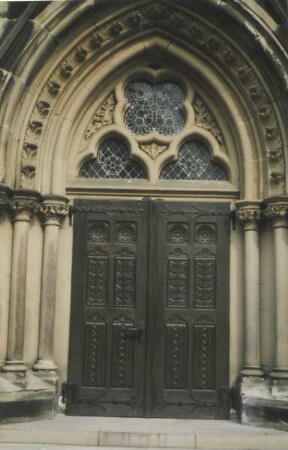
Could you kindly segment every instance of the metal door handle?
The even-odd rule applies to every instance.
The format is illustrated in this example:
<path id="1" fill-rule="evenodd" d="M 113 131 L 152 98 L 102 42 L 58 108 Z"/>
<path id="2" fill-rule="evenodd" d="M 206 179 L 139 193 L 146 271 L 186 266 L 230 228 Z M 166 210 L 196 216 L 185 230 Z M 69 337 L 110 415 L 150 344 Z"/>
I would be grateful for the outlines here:
<path id="1" fill-rule="evenodd" d="M 125 333 L 126 337 L 136 338 L 140 340 L 144 331 L 144 328 L 140 326 L 141 327 L 130 327 L 125 330 Z"/>

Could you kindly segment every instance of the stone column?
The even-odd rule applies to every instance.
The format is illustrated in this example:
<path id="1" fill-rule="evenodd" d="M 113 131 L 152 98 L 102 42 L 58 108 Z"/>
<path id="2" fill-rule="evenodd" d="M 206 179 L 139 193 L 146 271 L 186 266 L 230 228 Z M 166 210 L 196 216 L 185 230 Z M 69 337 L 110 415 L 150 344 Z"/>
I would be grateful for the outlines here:
<path id="1" fill-rule="evenodd" d="M 39 338 L 38 356 L 38 360 L 34 366 L 34 370 L 46 373 L 54 372 L 57 368 L 53 360 L 54 317 L 55 313 L 56 281 L 58 253 L 58 244 L 59 228 L 62 220 L 68 213 L 67 198 L 60 196 L 45 196 L 43 202 L 40 207 L 40 212 L 44 226 L 44 243 L 43 254 L 42 277 Z"/>
<path id="2" fill-rule="evenodd" d="M 286 380 L 285 384 L 288 384 L 288 196 L 277 196 L 264 200 L 265 207 L 264 214 L 267 219 L 271 220 L 273 229 L 274 237 L 275 265 L 276 321 L 276 363 L 275 368 L 271 376 L 276 380 Z"/>
<path id="3" fill-rule="evenodd" d="M 10 199 L 14 193 L 6 186 L 0 183 L 0 255 L 2 255 L 0 269 L 0 367 L 4 365 L 7 354 L 8 331 L 9 309 L 10 292 L 11 272 L 12 242 L 12 227 L 9 216 L 10 208 Z"/>
<path id="4" fill-rule="evenodd" d="M 257 201 L 239 201 L 236 205 L 237 206 L 236 219 L 243 225 L 244 235 L 244 249 L 245 303 L 245 348 L 244 367 L 242 371 L 242 376 L 246 377 L 259 377 L 263 375 L 260 365 L 260 269 L 259 246 L 259 224 L 262 216 L 261 203 Z"/>
<path id="5" fill-rule="evenodd" d="M 12 256 L 11 281 L 9 319 L 9 326 L 7 356 L 6 363 L 2 370 L 11 376 L 16 375 L 16 378 L 23 378 L 27 369 L 23 361 L 24 336 L 26 285 L 28 237 L 31 216 L 35 213 L 39 199 L 41 198 L 40 194 L 34 191 L 22 190 L 16 190 L 11 204 L 14 226 L 13 233 Z"/>

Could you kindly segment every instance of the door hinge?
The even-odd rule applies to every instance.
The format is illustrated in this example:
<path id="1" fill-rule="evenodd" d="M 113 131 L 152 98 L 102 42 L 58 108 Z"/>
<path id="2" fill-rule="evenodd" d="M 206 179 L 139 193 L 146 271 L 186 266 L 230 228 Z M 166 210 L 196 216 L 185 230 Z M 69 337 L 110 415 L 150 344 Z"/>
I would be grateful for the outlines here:
<path id="1" fill-rule="evenodd" d="M 74 207 L 72 206 L 70 206 L 69 209 L 69 225 L 72 226 L 73 222 L 73 215 L 75 211 Z"/>
<path id="2" fill-rule="evenodd" d="M 65 404 L 66 403 L 67 395 L 68 391 L 74 390 L 76 385 L 71 383 L 63 383 L 61 389 L 62 402 Z"/>
<path id="3" fill-rule="evenodd" d="M 232 226 L 233 232 L 236 228 L 236 210 L 232 210 L 230 213 L 231 223 L 232 221 Z"/>

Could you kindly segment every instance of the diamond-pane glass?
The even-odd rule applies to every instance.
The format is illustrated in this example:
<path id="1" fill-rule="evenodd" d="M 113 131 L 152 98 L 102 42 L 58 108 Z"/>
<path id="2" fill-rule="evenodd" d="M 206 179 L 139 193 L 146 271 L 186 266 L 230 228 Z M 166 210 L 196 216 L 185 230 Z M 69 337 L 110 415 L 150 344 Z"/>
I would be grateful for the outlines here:
<path id="1" fill-rule="evenodd" d="M 211 161 L 210 153 L 206 146 L 202 143 L 197 141 L 191 140 L 184 144 L 181 148 L 179 152 L 177 161 L 167 164 L 163 169 L 159 178 L 174 180 L 228 180 L 228 176 L 224 169 L 217 164 Z"/>
<path id="2" fill-rule="evenodd" d="M 122 179 L 133 178 L 146 178 L 146 174 L 144 168 L 139 164 L 129 158 L 129 154 L 127 146 L 123 142 L 114 138 L 112 139 L 108 139 L 102 143 L 99 149 L 97 157 L 90 160 L 83 164 L 79 173 L 79 177 L 88 178 L 118 178 Z"/>
<path id="3" fill-rule="evenodd" d="M 177 85 L 170 82 L 160 83 L 155 86 L 143 81 L 136 81 L 129 83 L 126 89 L 125 94 L 129 107 L 125 115 L 124 121 L 126 126 L 133 134 L 140 135 L 144 135 L 153 132 L 157 132 L 163 135 L 173 135 L 179 132 L 184 126 L 184 116 L 182 110 L 182 104 L 185 98 L 184 91 Z"/>

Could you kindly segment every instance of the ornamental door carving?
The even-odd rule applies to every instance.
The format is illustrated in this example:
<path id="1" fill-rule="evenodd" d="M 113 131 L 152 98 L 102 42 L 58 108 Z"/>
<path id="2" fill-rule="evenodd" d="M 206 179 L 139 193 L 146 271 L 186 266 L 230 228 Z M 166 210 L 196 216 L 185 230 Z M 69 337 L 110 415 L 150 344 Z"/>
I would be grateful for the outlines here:
<path id="1" fill-rule="evenodd" d="M 229 208 L 226 204 L 152 201 L 89 201 L 77 201 L 74 210 L 74 234 L 72 296 L 69 363 L 69 381 L 67 391 L 67 413 L 77 415 L 195 418 L 227 418 L 229 410 L 228 390 L 229 380 L 228 356 L 229 352 L 228 306 Z"/>

